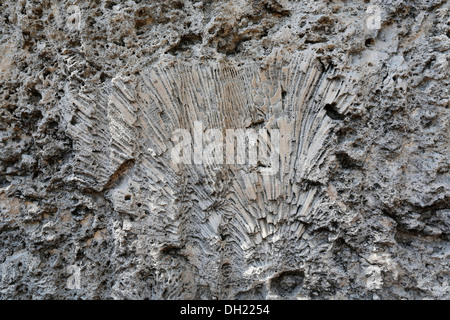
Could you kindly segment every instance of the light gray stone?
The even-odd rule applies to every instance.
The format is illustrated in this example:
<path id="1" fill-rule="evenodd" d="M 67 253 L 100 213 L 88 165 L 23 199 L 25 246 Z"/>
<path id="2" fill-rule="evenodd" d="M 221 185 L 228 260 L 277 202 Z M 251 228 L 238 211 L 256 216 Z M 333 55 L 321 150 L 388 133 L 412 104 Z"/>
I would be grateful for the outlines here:
<path id="1" fill-rule="evenodd" d="M 449 195 L 449 90 L 450 10 L 446 0 L 313 1 L 299 0 L 254 0 L 52 1 L 5 1 L 0 6 L 0 299 L 449 299 Z M 281 133 L 279 170 L 273 176 L 263 174 L 274 162 L 262 159 L 254 165 L 222 164 L 177 164 L 172 160 L 173 134 L 179 128 L 192 133 L 196 120 L 209 129 L 271 129 Z"/>

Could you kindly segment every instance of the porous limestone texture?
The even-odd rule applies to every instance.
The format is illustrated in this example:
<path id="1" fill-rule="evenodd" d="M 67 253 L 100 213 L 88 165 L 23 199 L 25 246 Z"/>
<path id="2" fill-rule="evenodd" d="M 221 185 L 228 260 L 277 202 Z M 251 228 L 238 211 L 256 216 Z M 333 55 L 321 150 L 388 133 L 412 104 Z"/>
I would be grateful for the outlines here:
<path id="1" fill-rule="evenodd" d="M 236 0 L 60 1 L 2 0 L 0 8 L 0 299 L 450 299 L 450 184 L 449 173 L 450 3 L 446 0 Z M 278 129 L 280 133 L 280 166 L 276 174 L 262 174 L 269 164 L 259 161 L 253 165 L 222 163 L 175 163 L 171 152 L 176 144 L 172 133 L 181 128 L 191 132 L 197 121 L 207 129 Z"/>

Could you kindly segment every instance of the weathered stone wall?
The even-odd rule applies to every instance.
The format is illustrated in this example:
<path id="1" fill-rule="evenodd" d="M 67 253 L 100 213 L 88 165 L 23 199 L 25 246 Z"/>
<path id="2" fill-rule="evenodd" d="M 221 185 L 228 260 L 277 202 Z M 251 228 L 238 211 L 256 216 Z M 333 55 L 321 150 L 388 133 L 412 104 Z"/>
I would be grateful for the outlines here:
<path id="1" fill-rule="evenodd" d="M 226 299 L 449 299 L 450 200 L 449 157 L 449 98 L 450 6 L 447 0 L 312 1 L 300 0 L 164 0 L 142 1 L 95 0 L 89 1 L 5 1 L 0 6 L 0 299 Z M 259 161 L 253 165 L 223 164 L 175 164 L 172 158 L 173 133 L 180 128 L 192 133 L 195 122 L 201 122 L 206 129 L 271 129 L 281 131 L 279 171 L 272 175 L 261 174 L 269 164 Z"/>

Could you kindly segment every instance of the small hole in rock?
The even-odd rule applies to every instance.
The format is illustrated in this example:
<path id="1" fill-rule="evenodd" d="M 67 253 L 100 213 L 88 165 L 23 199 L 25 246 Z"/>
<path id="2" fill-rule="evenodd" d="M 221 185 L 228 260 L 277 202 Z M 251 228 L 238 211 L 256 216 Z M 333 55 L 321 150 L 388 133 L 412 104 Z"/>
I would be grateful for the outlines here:
<path id="1" fill-rule="evenodd" d="M 336 105 L 336 103 L 332 103 L 330 104 L 326 104 L 324 108 L 326 112 L 326 115 L 332 119 L 333 120 L 341 120 L 345 119 L 345 115 L 341 114 L 337 108 Z"/>
<path id="2" fill-rule="evenodd" d="M 370 38 L 365 41 L 365 46 L 367 47 L 371 47 L 375 45 L 375 40 L 372 38 Z"/>

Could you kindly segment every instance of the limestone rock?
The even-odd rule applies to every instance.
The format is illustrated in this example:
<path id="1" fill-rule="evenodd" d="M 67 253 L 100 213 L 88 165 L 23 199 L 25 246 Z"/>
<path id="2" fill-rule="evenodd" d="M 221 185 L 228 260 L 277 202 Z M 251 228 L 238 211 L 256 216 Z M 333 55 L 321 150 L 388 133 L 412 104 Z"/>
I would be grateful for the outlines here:
<path id="1" fill-rule="evenodd" d="M 450 213 L 449 158 L 449 4 L 446 0 L 422 1 L 338 1 L 252 0 L 62 1 L 3 1 L 0 6 L 0 299 L 426 299 L 448 299 Z"/>

